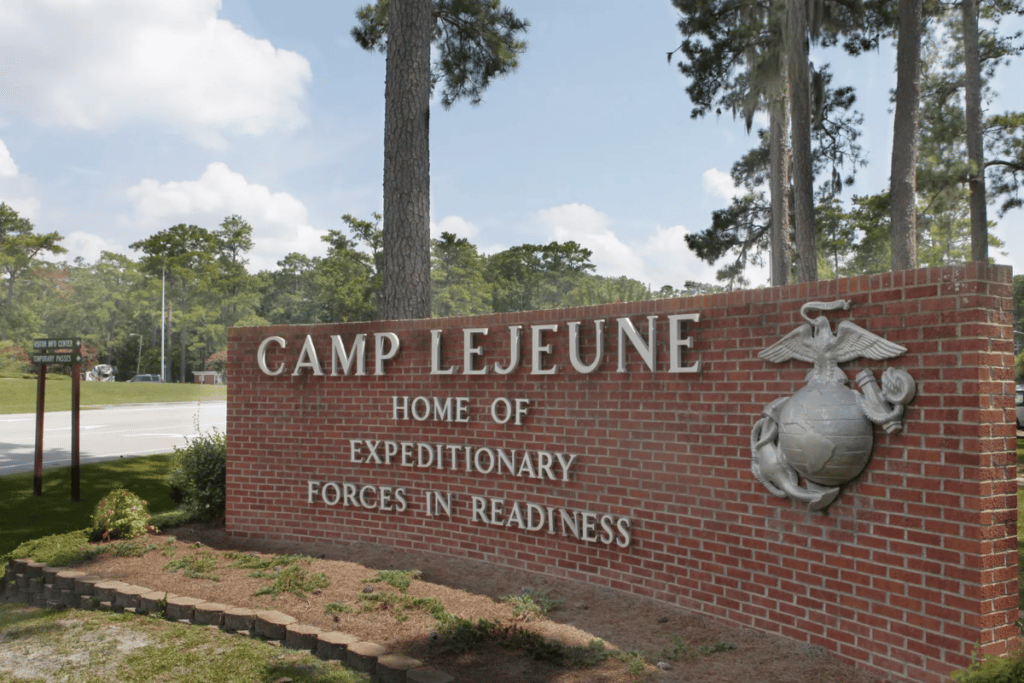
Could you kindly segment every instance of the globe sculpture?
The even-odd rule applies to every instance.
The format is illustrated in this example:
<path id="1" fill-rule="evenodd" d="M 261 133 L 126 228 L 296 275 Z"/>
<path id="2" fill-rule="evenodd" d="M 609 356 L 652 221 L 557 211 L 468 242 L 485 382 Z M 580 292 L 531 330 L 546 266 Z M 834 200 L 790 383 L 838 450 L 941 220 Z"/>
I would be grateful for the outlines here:
<path id="1" fill-rule="evenodd" d="M 801 315 L 808 321 L 759 354 L 760 358 L 779 363 L 796 359 L 814 364 L 807 376 L 807 385 L 791 396 L 777 399 L 765 407 L 751 434 L 753 473 L 772 495 L 799 500 L 813 510 L 824 510 L 837 498 L 841 486 L 855 479 L 869 463 L 873 446 L 873 424 L 881 425 L 889 434 L 902 430 L 903 407 L 912 400 L 916 390 L 914 379 L 903 370 L 888 368 L 883 375 L 881 388 L 870 369 L 863 370 L 855 377 L 860 393 L 848 388 L 846 375 L 838 364 L 861 357 L 879 360 L 897 357 L 907 351 L 904 347 L 886 340 L 849 321 L 840 322 L 834 335 L 827 317 L 808 317 L 807 310 L 850 310 L 849 302 L 840 300 L 832 302 L 808 302 L 801 307 Z"/>
<path id="2" fill-rule="evenodd" d="M 804 387 L 787 401 L 781 412 L 778 444 L 788 463 L 803 477 L 812 482 L 827 486 L 843 485 L 858 476 L 868 463 L 873 445 L 873 429 L 857 402 L 855 393 L 846 386 L 814 384 Z"/>

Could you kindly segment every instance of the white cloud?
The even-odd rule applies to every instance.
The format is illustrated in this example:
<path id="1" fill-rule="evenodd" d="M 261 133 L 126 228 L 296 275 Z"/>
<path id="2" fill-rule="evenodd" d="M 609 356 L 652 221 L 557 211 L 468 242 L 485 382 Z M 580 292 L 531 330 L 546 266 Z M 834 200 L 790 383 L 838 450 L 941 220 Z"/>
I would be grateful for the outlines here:
<path id="1" fill-rule="evenodd" d="M 41 203 L 35 192 L 34 180 L 21 174 L 9 151 L 4 142 L 0 139 L 0 202 L 5 203 L 16 211 L 20 216 L 34 221 L 39 217 Z"/>
<path id="2" fill-rule="evenodd" d="M 699 259 L 690 249 L 685 242 L 685 236 L 690 233 L 684 226 L 674 226 L 666 228 L 657 227 L 654 233 L 638 248 L 644 260 L 649 279 L 648 284 L 655 290 L 667 285 L 677 289 L 683 289 L 687 281 L 714 283 L 716 268 Z"/>
<path id="3" fill-rule="evenodd" d="M 133 0 L 5 0 L 0 5 L 0 64 L 0 111 L 12 111 L 49 124 L 87 129 L 109 128 L 128 121 L 153 119 L 185 132 L 206 145 L 221 145 L 221 131 L 258 135 L 277 128 L 292 129 L 306 122 L 300 104 L 311 73 L 309 62 L 296 52 L 275 48 L 269 41 L 251 37 L 230 22 L 217 18 L 221 0 L 176 0 L 172 3 Z"/>
<path id="4" fill-rule="evenodd" d="M 612 221 L 607 215 L 587 205 L 574 203 L 541 210 L 536 213 L 538 220 L 551 230 L 554 239 L 558 241 L 575 241 L 593 252 L 592 261 L 595 265 L 597 273 L 608 276 L 618 276 L 623 275 L 636 278 L 638 273 L 643 272 L 644 264 L 631 248 L 624 244 L 610 228 Z"/>
<path id="5" fill-rule="evenodd" d="M 597 274 L 605 276 L 626 276 L 637 280 L 656 290 L 667 284 L 680 290 L 688 280 L 706 282 L 715 282 L 715 268 L 699 260 L 689 249 L 685 242 L 687 231 L 684 227 L 656 228 L 654 233 L 644 240 L 628 242 L 619 237 L 612 228 L 613 222 L 610 217 L 590 206 L 575 203 L 541 210 L 535 214 L 538 221 L 550 230 L 553 239 L 560 241 L 573 240 L 592 250 Z"/>
<path id="6" fill-rule="evenodd" d="M 16 211 L 21 217 L 36 221 L 40 215 L 41 207 L 41 203 L 39 199 L 31 193 L 6 190 L 0 186 L 0 202 L 5 203 Z"/>
<path id="7" fill-rule="evenodd" d="M 71 261 L 80 256 L 88 263 L 95 263 L 104 251 L 116 253 L 122 253 L 126 250 L 126 246 L 112 242 L 103 237 L 94 234 L 81 231 L 75 231 L 67 235 L 61 243 L 69 252 L 58 258 L 62 260 Z"/>
<path id="8" fill-rule="evenodd" d="M 326 244 L 320 239 L 327 231 L 316 230 L 308 224 L 308 212 L 302 202 L 285 192 L 273 192 L 266 186 L 248 182 L 242 174 L 232 171 L 224 163 L 211 163 L 198 180 L 161 182 L 146 178 L 126 192 L 135 209 L 135 216 L 121 219 L 122 224 L 130 225 L 139 238 L 178 223 L 194 223 L 213 230 L 229 215 L 239 214 L 253 226 L 254 247 L 250 254 L 250 270 L 276 269 L 276 262 L 289 252 L 298 252 L 311 256 L 326 254 Z"/>
<path id="9" fill-rule="evenodd" d="M 729 200 L 741 194 L 742 190 L 735 185 L 730 175 L 715 168 L 711 168 L 704 172 L 702 178 L 702 182 L 704 189 L 707 193 L 717 197 Z"/>
<path id="10" fill-rule="evenodd" d="M 442 232 L 448 232 L 467 239 L 471 242 L 474 242 L 480 232 L 477 227 L 460 216 L 453 215 L 444 217 L 438 224 L 431 220 L 430 229 L 431 238 L 439 238 Z"/>
<path id="11" fill-rule="evenodd" d="M 18 175 L 18 168 L 10 154 L 10 153 L 4 142 L 0 139 L 0 178 L 9 177 L 14 177 Z"/>

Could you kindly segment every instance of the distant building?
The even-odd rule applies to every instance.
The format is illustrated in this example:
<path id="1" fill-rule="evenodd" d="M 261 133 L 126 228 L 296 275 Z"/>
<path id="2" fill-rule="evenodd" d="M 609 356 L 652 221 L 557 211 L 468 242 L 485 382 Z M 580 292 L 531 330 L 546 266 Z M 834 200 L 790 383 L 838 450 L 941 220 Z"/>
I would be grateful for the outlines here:
<path id="1" fill-rule="evenodd" d="M 220 373 L 215 371 L 193 371 L 193 383 L 213 385 L 214 384 L 224 384 L 224 381 Z"/>

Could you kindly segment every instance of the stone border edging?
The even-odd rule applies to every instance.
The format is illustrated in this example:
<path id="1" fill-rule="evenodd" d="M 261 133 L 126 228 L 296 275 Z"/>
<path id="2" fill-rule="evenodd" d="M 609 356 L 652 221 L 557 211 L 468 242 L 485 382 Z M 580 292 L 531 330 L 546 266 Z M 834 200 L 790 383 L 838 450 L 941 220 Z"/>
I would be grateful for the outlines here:
<path id="1" fill-rule="evenodd" d="M 139 615 L 163 613 L 166 619 L 189 624 L 215 626 L 227 632 L 256 637 L 281 644 L 291 649 L 307 651 L 322 659 L 339 661 L 347 667 L 370 675 L 372 680 L 382 683 L 452 683 L 454 676 L 425 666 L 418 660 L 388 651 L 383 645 L 359 639 L 349 634 L 301 624 L 292 616 L 276 611 L 251 610 L 168 593 L 86 574 L 80 571 L 49 566 L 27 559 L 14 559 L 7 564 L 0 588 L 0 602 L 17 603 L 53 610 L 68 608 L 134 613 Z"/>

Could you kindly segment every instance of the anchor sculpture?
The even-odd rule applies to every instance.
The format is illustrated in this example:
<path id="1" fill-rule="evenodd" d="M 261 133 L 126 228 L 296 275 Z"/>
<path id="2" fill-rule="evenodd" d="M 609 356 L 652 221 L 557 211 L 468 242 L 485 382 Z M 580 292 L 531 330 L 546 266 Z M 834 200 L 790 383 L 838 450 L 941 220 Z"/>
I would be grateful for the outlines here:
<path id="1" fill-rule="evenodd" d="M 901 432 L 904 406 L 910 403 L 916 392 L 915 380 L 905 371 L 889 367 L 883 374 L 880 388 L 871 369 L 864 369 L 855 377 L 861 393 L 846 387 L 847 377 L 838 364 L 862 357 L 877 360 L 894 358 L 906 352 L 906 348 L 880 337 L 849 321 L 839 322 L 835 335 L 826 316 L 809 317 L 807 311 L 849 310 L 851 304 L 843 299 L 832 302 L 808 302 L 801 307 L 801 314 L 807 322 L 758 354 L 763 359 L 778 363 L 796 359 L 814 364 L 806 376 L 807 385 L 792 396 L 776 399 L 766 406 L 751 433 L 752 472 L 773 496 L 801 500 L 812 510 L 824 510 L 837 498 L 843 485 L 855 478 L 868 463 L 873 446 L 873 423 L 880 425 L 889 433 Z"/>

